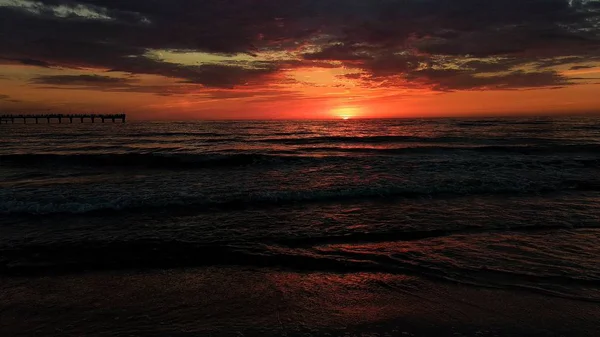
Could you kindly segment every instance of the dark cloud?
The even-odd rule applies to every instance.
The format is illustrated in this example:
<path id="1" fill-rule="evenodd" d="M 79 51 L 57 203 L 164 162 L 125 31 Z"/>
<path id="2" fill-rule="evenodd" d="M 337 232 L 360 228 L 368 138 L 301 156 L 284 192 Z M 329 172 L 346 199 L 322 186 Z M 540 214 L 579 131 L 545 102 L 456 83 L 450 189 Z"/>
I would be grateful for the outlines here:
<path id="1" fill-rule="evenodd" d="M 364 63 L 363 68 L 375 77 L 384 77 L 407 73 L 410 73 L 424 64 L 430 64 L 431 62 L 428 58 L 421 56 L 409 54 L 391 54 L 380 54 L 375 58 Z"/>
<path id="2" fill-rule="evenodd" d="M 481 90 L 490 89 L 515 89 L 519 88 L 548 87 L 563 86 L 570 83 L 554 71 L 532 72 L 516 71 L 504 74 L 489 76 L 479 76 L 476 74 L 465 72 L 453 71 L 424 70 L 411 74 L 415 80 L 431 86 L 436 90 L 468 90 L 477 89 Z"/>
<path id="3" fill-rule="evenodd" d="M 569 69 L 571 70 L 575 70 L 588 69 L 594 68 L 597 66 L 581 65 L 576 65 L 578 66 L 573 66 Z"/>
<path id="4" fill-rule="evenodd" d="M 49 75 L 45 76 L 39 76 L 32 79 L 30 83 L 42 86 L 40 88 L 61 88 L 68 87 L 71 89 L 91 89 L 108 92 L 128 92 L 151 93 L 166 96 L 188 93 L 192 90 L 187 84 L 176 85 L 140 85 L 136 79 L 129 78 L 115 77 L 96 75 Z"/>
<path id="5" fill-rule="evenodd" d="M 372 59 L 372 56 L 368 54 L 365 50 L 356 46 L 349 46 L 342 43 L 337 43 L 332 45 L 327 46 L 317 52 L 311 53 L 307 53 L 303 55 L 304 59 L 311 60 L 345 61 L 367 60 Z"/>
<path id="6" fill-rule="evenodd" d="M 513 68 L 530 62 L 528 61 L 530 60 L 519 58 L 510 57 L 512 58 L 489 59 L 485 59 L 471 60 L 458 64 L 462 69 L 466 69 L 474 73 L 492 73 L 503 72 L 508 71 Z"/>
<path id="7" fill-rule="evenodd" d="M 25 59 L 19 59 L 18 61 L 25 65 L 28 65 L 41 67 L 45 67 L 47 68 L 52 67 L 52 64 L 51 64 L 47 62 L 33 59 L 23 58 Z"/>
<path id="8" fill-rule="evenodd" d="M 191 78 L 196 77 L 196 81 L 190 80 L 180 81 L 179 85 L 141 85 L 138 80 L 130 78 L 104 76 L 98 75 L 53 75 L 39 76 L 32 79 L 30 83 L 42 86 L 42 88 L 77 87 L 79 89 L 88 89 L 92 88 L 96 90 L 114 92 L 129 92 L 152 93 L 165 96 L 190 93 L 197 82 L 210 83 L 212 87 L 219 88 L 233 88 L 232 82 L 239 80 L 240 76 L 236 72 L 236 68 L 229 67 L 198 67 L 207 69 L 199 70 L 193 75 L 187 75 Z M 176 77 L 176 73 L 171 74 Z"/>
<path id="9" fill-rule="evenodd" d="M 10 96 L 2 94 L 0 94 L 0 101 L 5 101 L 7 102 L 18 103 L 22 101 L 16 99 L 12 99 Z"/>
<path id="10" fill-rule="evenodd" d="M 508 56 L 513 55 L 525 57 L 535 56 L 540 57 L 548 57 L 569 56 L 574 54 L 595 55 L 600 54 L 600 38 L 582 31 L 570 30 L 550 25 L 545 26 L 500 27 L 492 30 L 484 30 L 464 33 L 452 39 L 432 37 L 421 39 L 416 45 L 419 50 L 431 54 L 454 55 L 466 55 L 478 57 L 501 56 Z"/>
<path id="11" fill-rule="evenodd" d="M 192 68 L 194 71 L 192 75 L 187 75 L 188 80 L 184 83 L 191 83 L 202 84 L 206 86 L 213 87 L 232 88 L 237 85 L 247 85 L 261 76 L 267 75 L 273 72 L 275 69 L 264 68 L 266 69 L 246 69 L 241 67 L 214 65 L 206 65 Z M 191 69 L 186 69 L 182 71 L 188 72 Z"/>
<path id="12" fill-rule="evenodd" d="M 178 16 L 168 10 L 164 11 L 165 15 L 173 15 L 173 17 L 158 17 L 163 11 L 155 13 L 154 24 L 141 23 L 137 25 L 115 21 L 102 21 L 68 20 L 52 17 L 40 16 L 14 9 L 0 7 L 0 25 L 6 26 L 4 31 L 12 34 L 0 34 L 0 56 L 7 59 L 36 60 L 35 65 L 39 66 L 53 64 L 65 67 L 80 68 L 91 67 L 135 73 L 153 74 L 179 78 L 208 86 L 231 86 L 239 83 L 243 84 L 253 75 L 262 75 L 269 67 L 258 70 L 239 66 L 218 67 L 210 66 L 182 66 L 150 59 L 144 56 L 148 49 L 174 49 L 228 53 L 249 51 L 253 48 L 248 37 L 236 37 L 232 35 L 238 28 L 233 26 L 224 30 L 207 23 L 203 24 L 201 14 L 196 23 L 177 20 Z M 176 12 L 184 18 L 190 15 L 184 12 Z M 198 6 L 197 11 L 203 10 Z"/>
<path id="13" fill-rule="evenodd" d="M 398 76 L 412 83 L 425 83 L 441 90 L 505 88 L 566 85 L 567 81 L 547 67 L 600 60 L 600 6 L 598 1 L 566 0 L 303 0 L 290 1 L 218 0 L 195 1 L 127 0 L 41 0 L 42 8 L 37 12 L 21 7 L 0 7 L 0 58 L 38 67 L 95 68 L 132 73 L 160 75 L 207 87 L 230 88 L 272 80 L 279 70 L 291 67 L 308 66 L 334 67 L 332 61 L 364 71 L 360 78 L 396 85 Z M 230 55 L 241 53 L 256 55 L 269 51 L 294 51 L 308 44 L 314 47 L 296 60 L 258 60 L 254 63 L 204 64 L 194 65 L 174 64 L 146 57 L 148 50 L 194 51 Z M 122 85 L 126 83 L 104 82 L 98 78 L 58 78 L 34 79 L 37 84 L 66 85 Z"/>
<path id="14" fill-rule="evenodd" d="M 48 68 L 52 67 L 53 65 L 47 62 L 39 60 L 27 58 L 16 59 L 6 58 L 0 58 L 0 61 L 2 61 L 10 63 L 16 63 L 25 65 L 41 67 Z"/>
<path id="15" fill-rule="evenodd" d="M 40 76 L 33 79 L 32 83 L 36 84 L 55 85 L 80 86 L 92 85 L 94 86 L 111 85 L 109 86 L 118 85 L 123 85 L 128 84 L 130 80 L 123 78 L 119 78 L 96 75 L 53 75 L 49 76 Z"/>

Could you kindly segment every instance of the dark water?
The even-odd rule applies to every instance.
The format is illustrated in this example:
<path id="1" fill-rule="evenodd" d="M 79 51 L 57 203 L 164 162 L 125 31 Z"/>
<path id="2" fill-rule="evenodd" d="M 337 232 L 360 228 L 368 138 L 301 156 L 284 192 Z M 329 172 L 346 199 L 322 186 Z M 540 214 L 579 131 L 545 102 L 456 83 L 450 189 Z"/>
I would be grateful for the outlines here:
<path id="1" fill-rule="evenodd" d="M 487 287 L 510 288 L 588 301 L 600 301 L 600 118 L 489 119 L 383 120 L 252 122 L 133 122 L 125 124 L 0 125 L 0 273 L 5 275 L 40 274 L 102 270 L 129 270 L 142 267 L 171 268 L 223 265 L 341 273 L 368 272 L 414 275 L 440 281 Z"/>

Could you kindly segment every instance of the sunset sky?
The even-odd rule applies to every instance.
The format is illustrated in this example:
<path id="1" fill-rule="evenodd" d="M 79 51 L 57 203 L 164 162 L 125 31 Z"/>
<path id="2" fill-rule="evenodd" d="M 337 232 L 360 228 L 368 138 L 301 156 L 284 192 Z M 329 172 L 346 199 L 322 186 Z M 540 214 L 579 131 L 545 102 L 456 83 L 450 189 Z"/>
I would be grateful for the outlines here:
<path id="1" fill-rule="evenodd" d="M 83 112 L 127 112 L 133 119 L 332 118 L 462 116 L 508 114 L 584 113 L 600 111 L 600 0 L 192 0 L 41 0 L 0 0 L 0 113 Z"/>

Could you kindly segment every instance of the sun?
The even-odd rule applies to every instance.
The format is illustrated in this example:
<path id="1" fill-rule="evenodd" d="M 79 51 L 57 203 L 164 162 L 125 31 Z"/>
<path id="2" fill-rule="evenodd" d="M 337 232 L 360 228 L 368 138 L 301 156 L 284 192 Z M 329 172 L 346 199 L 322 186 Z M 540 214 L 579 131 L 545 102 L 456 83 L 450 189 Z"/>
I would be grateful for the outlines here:
<path id="1" fill-rule="evenodd" d="M 360 108 L 353 106 L 343 106 L 341 107 L 337 107 L 331 110 L 330 112 L 333 117 L 339 118 L 343 120 L 348 120 L 354 118 L 359 115 L 361 111 Z"/>

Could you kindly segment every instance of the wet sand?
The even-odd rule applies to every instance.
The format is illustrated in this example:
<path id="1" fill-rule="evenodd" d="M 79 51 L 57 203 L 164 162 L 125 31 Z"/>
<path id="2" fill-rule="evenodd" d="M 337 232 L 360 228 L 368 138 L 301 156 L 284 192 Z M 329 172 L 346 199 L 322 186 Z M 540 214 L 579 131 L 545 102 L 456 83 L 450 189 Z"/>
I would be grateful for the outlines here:
<path id="1" fill-rule="evenodd" d="M 266 269 L 218 268 L 180 270 L 95 273 L 42 277 L 13 277 L 0 279 L 0 336 L 281 336 L 596 336 L 600 335 L 600 304 L 531 293 L 521 290 L 493 289 L 434 282 L 410 276 L 370 273 L 335 274 L 329 273 L 298 273 Z"/>

